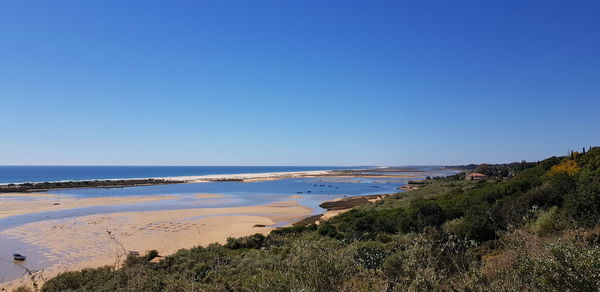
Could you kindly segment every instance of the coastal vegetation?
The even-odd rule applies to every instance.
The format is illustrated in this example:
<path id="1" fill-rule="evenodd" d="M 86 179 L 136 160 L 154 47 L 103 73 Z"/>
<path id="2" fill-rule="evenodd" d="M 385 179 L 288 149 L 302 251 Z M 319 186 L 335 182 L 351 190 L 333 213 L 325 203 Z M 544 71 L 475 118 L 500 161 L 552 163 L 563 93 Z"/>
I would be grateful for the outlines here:
<path id="1" fill-rule="evenodd" d="M 136 179 L 94 180 L 72 181 L 44 182 L 36 182 L 13 184 L 14 183 L 8 184 L 0 185 L 0 193 L 22 192 L 43 191 L 54 189 L 83 188 L 93 187 L 98 188 L 107 188 L 122 187 L 141 186 L 150 185 L 167 184 L 184 183 L 184 181 L 157 179 L 148 178 L 150 179 Z"/>
<path id="2" fill-rule="evenodd" d="M 486 180 L 466 181 L 463 174 L 428 180 L 417 190 L 395 194 L 374 202 L 368 202 L 319 224 L 306 223 L 274 230 L 267 237 L 260 234 L 239 238 L 229 238 L 226 243 L 180 250 L 157 261 L 158 254 L 154 250 L 143 256 L 129 256 L 122 267 L 104 267 L 63 273 L 45 282 L 41 291 L 524 291 L 597 291 L 600 283 L 600 146 L 580 153 L 576 152 L 564 157 L 551 157 L 535 163 L 524 162 L 500 165 L 482 165 L 473 170 L 487 175 Z"/>

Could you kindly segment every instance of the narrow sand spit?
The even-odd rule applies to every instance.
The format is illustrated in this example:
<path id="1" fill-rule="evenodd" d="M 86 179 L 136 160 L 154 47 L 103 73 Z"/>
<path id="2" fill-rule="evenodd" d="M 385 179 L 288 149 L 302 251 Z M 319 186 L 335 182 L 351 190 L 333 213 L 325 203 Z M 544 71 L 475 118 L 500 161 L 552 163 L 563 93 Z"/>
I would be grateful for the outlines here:
<path id="1" fill-rule="evenodd" d="M 224 243 L 228 237 L 238 237 L 261 233 L 266 234 L 275 228 L 270 226 L 280 223 L 298 220 L 311 214 L 311 209 L 300 205 L 295 201 L 287 201 L 261 206 L 218 208 L 213 208 L 117 213 L 85 216 L 73 218 L 42 221 L 23 225 L 2 231 L 2 235 L 13 237 L 48 250 L 46 257 L 56 263 L 44 270 L 44 278 L 55 276 L 61 272 L 85 268 L 119 264 L 124 260 L 128 251 L 136 251 L 142 254 L 149 250 L 156 249 L 160 255 L 168 255 L 182 248 L 189 248 L 200 245 L 204 246 L 215 242 Z M 24 277 L 8 283 L 9 287 L 15 287 L 28 281 Z M 266 226 L 268 227 L 254 227 L 255 225 Z"/>
<path id="2" fill-rule="evenodd" d="M 288 172 L 255 173 L 237 174 L 220 174 L 214 175 L 192 176 L 168 177 L 161 177 L 156 179 L 172 180 L 177 181 L 184 181 L 190 183 L 208 182 L 222 180 L 239 180 L 247 182 L 253 182 L 270 180 L 299 177 L 306 177 L 324 175 L 329 173 L 332 171 L 325 170 L 321 171 L 310 171 Z"/>
<path id="3" fill-rule="evenodd" d="M 141 203 L 179 198 L 172 195 L 148 196 L 112 197 L 78 198 L 72 198 L 58 195 L 41 193 L 8 193 L 0 196 L 0 219 L 3 218 L 18 215 L 48 211 L 63 210 L 75 208 L 110 205 L 116 205 L 134 203 Z"/>

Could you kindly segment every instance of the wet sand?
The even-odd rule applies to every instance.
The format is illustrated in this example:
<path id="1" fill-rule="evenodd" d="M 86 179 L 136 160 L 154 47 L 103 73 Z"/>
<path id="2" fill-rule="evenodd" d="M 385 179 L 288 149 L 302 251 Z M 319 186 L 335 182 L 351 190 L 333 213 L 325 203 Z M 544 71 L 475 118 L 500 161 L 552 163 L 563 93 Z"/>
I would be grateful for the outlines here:
<path id="1" fill-rule="evenodd" d="M 168 255 L 182 248 L 189 248 L 200 245 L 204 246 L 215 242 L 224 243 L 228 237 L 238 237 L 260 233 L 267 234 L 277 226 L 284 225 L 301 219 L 311 214 L 312 209 L 302 206 L 292 200 L 260 206 L 221 208 L 213 208 L 103 214 L 64 219 L 50 220 L 31 223 L 2 231 L 2 235 L 18 239 L 46 250 L 45 255 L 53 264 L 45 269 L 43 273 L 45 278 L 51 277 L 61 272 L 105 265 L 119 265 L 129 251 L 136 251 L 142 254 L 149 250 L 156 249 L 160 255 Z M 20 278 L 4 285 L 14 288 L 19 285 L 28 283 L 28 278 Z M 254 227 L 255 225 L 265 226 L 267 227 Z"/>
<path id="2" fill-rule="evenodd" d="M 49 211 L 54 211 L 96 206 L 114 205 L 151 202 L 177 198 L 177 196 L 168 195 L 152 196 L 107 197 L 81 198 L 72 198 L 60 195 L 41 193 L 9 193 L 0 196 L 0 219 L 12 216 Z"/>
<path id="3" fill-rule="evenodd" d="M 218 194 L 200 193 L 199 193 L 195 195 L 196 198 L 201 199 L 219 198 L 225 197 L 223 196 L 225 195 Z"/>

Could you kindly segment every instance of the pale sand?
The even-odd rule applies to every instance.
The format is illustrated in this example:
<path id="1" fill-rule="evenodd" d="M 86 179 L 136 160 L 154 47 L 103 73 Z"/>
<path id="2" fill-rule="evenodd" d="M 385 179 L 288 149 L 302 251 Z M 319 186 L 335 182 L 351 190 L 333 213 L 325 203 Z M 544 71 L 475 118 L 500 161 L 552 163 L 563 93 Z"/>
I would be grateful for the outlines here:
<path id="1" fill-rule="evenodd" d="M 323 215 L 319 220 L 318 223 L 325 221 L 329 219 L 347 211 L 351 209 L 341 209 L 339 210 L 332 210 L 326 211 Z"/>
<path id="2" fill-rule="evenodd" d="M 228 237 L 239 237 L 259 233 L 266 234 L 275 228 L 267 226 L 282 222 L 291 222 L 299 220 L 311 214 L 311 209 L 300 205 L 295 201 L 286 201 L 262 206 L 174 210 L 143 212 L 133 212 L 93 215 L 67 219 L 51 220 L 27 224 L 3 231 L 2 234 L 17 238 L 25 242 L 48 249 L 47 256 L 57 263 L 43 271 L 46 279 L 66 270 L 77 270 L 87 267 L 97 267 L 105 265 L 113 265 L 122 261 L 128 251 L 135 250 L 142 254 L 149 250 L 156 249 L 160 255 L 169 255 L 182 248 L 189 248 L 200 245 L 205 246 L 213 242 L 224 243 Z M 28 281 L 24 277 L 8 283 L 9 287 L 15 287 Z M 253 227 L 258 224 L 268 227 Z"/>
<path id="3" fill-rule="evenodd" d="M 51 194 L 37 193 L 10 193 L 0 196 L 0 219 L 3 218 L 18 215 L 48 211 L 63 210 L 77 208 L 97 206 L 126 204 L 135 203 L 141 203 L 178 198 L 178 196 L 169 195 L 149 196 L 112 197 L 79 198 L 75 198 Z M 21 200 L 26 197 L 29 200 Z"/>
<path id="4" fill-rule="evenodd" d="M 222 174 L 212 175 L 192 176 L 168 177 L 160 177 L 155 179 L 160 179 L 176 181 L 183 181 L 191 183 L 208 182 L 219 180 L 242 180 L 246 182 L 250 182 L 270 180 L 289 178 L 302 177 L 325 175 L 332 171 L 324 170 L 322 171 L 308 171 L 286 172 L 257 173 L 233 174 Z"/>
<path id="5" fill-rule="evenodd" d="M 331 178 L 340 179 L 345 179 L 350 178 L 348 179 L 357 178 L 370 178 L 379 179 L 377 178 L 384 179 L 416 179 L 421 178 L 424 174 L 422 173 L 418 173 L 420 174 L 414 174 L 392 175 L 382 175 L 362 174 L 342 175 Z"/>
<path id="6" fill-rule="evenodd" d="M 238 179 L 246 182 L 263 181 L 299 177 L 309 177 L 320 176 L 330 174 L 333 170 L 319 170 L 315 171 L 304 171 L 282 172 L 254 173 L 230 174 L 217 174 L 211 175 L 189 176 L 165 177 L 148 177 L 101 179 L 103 181 L 116 181 L 139 180 L 144 180 L 151 179 L 173 181 L 190 183 L 209 182 L 221 180 Z M 86 180 L 69 180 L 72 181 L 88 181 Z M 0 185 L 5 185 L 9 183 L 0 183 Z"/>

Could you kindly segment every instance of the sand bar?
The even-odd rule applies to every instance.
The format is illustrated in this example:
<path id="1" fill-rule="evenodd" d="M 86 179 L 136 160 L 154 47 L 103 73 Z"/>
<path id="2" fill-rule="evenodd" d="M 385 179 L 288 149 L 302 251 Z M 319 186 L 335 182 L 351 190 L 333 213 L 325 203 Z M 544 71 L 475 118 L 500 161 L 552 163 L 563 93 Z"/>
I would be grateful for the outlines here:
<path id="1" fill-rule="evenodd" d="M 269 180 L 289 178 L 300 177 L 308 177 L 325 175 L 331 172 L 330 170 L 321 170 L 317 171 L 308 171 L 286 172 L 255 173 L 231 174 L 217 174 L 213 175 L 191 176 L 167 177 L 161 177 L 156 179 L 172 180 L 177 181 L 184 181 L 190 183 L 210 182 L 222 180 L 239 180 L 247 182 Z"/>
<path id="2" fill-rule="evenodd" d="M 307 177 L 327 175 L 335 171 L 336 170 L 317 170 L 315 171 L 303 171 L 281 172 L 253 173 L 227 174 L 197 175 L 199 176 L 180 176 L 158 177 L 119 178 L 103 179 L 70 180 L 52 181 L 49 183 L 64 182 L 74 182 L 97 181 L 109 182 L 112 181 L 124 181 L 147 180 L 167 180 L 167 181 L 195 183 L 202 182 L 212 182 L 222 180 L 231 180 L 254 181 L 270 180 L 297 177 Z M 12 183 L 0 183 L 0 185 L 21 184 L 25 182 L 14 182 Z M 94 188 L 98 186 L 90 186 Z"/>
<path id="3" fill-rule="evenodd" d="M 170 195 L 146 196 L 99 197 L 89 198 L 75 198 L 53 194 L 39 193 L 8 193 L 0 196 L 0 219 L 12 216 L 39 212 L 63 210 L 77 208 L 97 206 L 126 204 L 137 203 L 143 203 L 178 198 L 178 196 Z"/>

